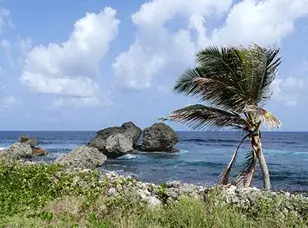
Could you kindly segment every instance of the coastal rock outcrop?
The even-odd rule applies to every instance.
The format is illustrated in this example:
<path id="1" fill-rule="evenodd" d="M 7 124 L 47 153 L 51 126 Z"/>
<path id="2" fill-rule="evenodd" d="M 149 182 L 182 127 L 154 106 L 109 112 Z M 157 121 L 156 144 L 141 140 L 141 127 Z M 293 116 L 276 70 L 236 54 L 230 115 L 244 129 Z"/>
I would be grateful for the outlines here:
<path id="1" fill-rule="evenodd" d="M 138 127 L 132 122 L 124 122 L 121 127 L 124 129 L 124 133 L 128 138 L 132 138 L 134 150 L 138 148 L 138 141 L 142 133 L 142 130 Z"/>
<path id="2" fill-rule="evenodd" d="M 174 148 L 175 144 L 179 141 L 179 138 L 176 132 L 169 126 L 163 123 L 156 123 L 151 126 L 143 130 L 143 142 L 141 148 L 143 151 L 152 152 L 157 152 L 161 151 L 166 152 L 177 152 Z"/>
<path id="3" fill-rule="evenodd" d="M 24 135 L 19 138 L 19 142 L 31 145 L 33 147 L 34 147 L 38 146 L 40 142 L 39 139 L 30 137 L 28 135 Z"/>
<path id="4" fill-rule="evenodd" d="M 61 156 L 55 160 L 55 163 L 58 164 L 64 165 L 70 168 L 93 168 L 101 166 L 107 159 L 107 157 L 96 148 L 87 146 L 79 146 L 67 154 Z"/>
<path id="5" fill-rule="evenodd" d="M 111 127 L 98 131 L 96 136 L 88 143 L 88 145 L 96 148 L 107 156 L 113 158 L 121 156 L 133 150 L 133 149 L 137 149 L 138 145 L 138 141 L 141 134 L 142 134 L 142 130 L 138 127 L 132 122 L 127 122 L 118 127 Z"/>
<path id="6" fill-rule="evenodd" d="M 29 159 L 35 156 L 41 156 L 46 155 L 49 153 L 47 151 L 41 148 L 32 145 L 38 145 L 39 140 L 34 138 L 28 138 L 31 140 L 24 140 L 24 142 L 21 138 L 19 141 L 21 142 L 17 142 L 13 144 L 8 148 L 0 151 L 0 158 L 9 159 L 9 160 L 14 159 L 14 160 L 23 159 Z"/>
<path id="7" fill-rule="evenodd" d="M 105 148 L 107 152 L 107 154 L 111 157 L 118 157 L 124 155 L 129 152 L 131 152 L 135 149 L 133 149 L 133 145 L 132 138 L 128 138 L 125 134 L 119 133 L 117 133 L 117 134 L 109 136 L 106 140 L 106 143 Z"/>
<path id="8" fill-rule="evenodd" d="M 126 176 L 120 175 L 114 172 L 101 172 L 99 179 L 99 182 L 108 183 L 106 191 L 108 197 L 115 198 L 119 196 L 135 194 L 132 199 L 138 199 L 146 203 L 150 208 L 166 204 L 171 204 L 178 201 L 183 197 L 187 196 L 200 199 L 207 204 L 211 202 L 216 205 L 229 205 L 248 212 L 251 213 L 259 212 L 263 208 L 270 205 L 276 210 L 284 215 L 291 213 L 303 216 L 307 216 L 308 202 L 308 198 L 302 195 L 297 195 L 286 192 L 268 192 L 255 188 L 239 188 L 235 186 L 214 186 L 210 187 L 184 183 L 177 181 L 168 182 L 158 185 L 152 183 L 142 182 L 131 176 Z"/>
<path id="9" fill-rule="evenodd" d="M 0 158 L 11 159 L 18 159 L 31 158 L 33 155 L 33 153 L 31 145 L 24 143 L 18 142 L 13 144 L 8 148 L 0 151 Z"/>

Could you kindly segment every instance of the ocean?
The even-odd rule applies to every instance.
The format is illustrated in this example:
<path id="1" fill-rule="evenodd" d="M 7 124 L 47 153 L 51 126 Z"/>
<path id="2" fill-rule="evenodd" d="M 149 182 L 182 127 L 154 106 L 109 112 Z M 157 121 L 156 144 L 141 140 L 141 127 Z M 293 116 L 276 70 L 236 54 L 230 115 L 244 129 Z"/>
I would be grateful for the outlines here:
<path id="1" fill-rule="evenodd" d="M 241 139 L 242 134 L 235 132 L 206 132 L 187 131 L 185 132 L 178 132 L 180 141 L 176 146 L 181 152 L 173 154 L 163 153 L 139 153 L 129 154 L 116 159 L 110 159 L 105 163 L 101 169 L 134 176 L 143 181 L 158 183 L 174 180 L 203 185 L 211 185 L 217 183 L 219 174 L 223 171 Z M 263 132 L 262 137 L 263 148 L 269 167 L 273 189 L 278 190 L 285 190 L 308 191 L 308 133 L 296 132 Z M 69 131 L 49 132 L 28 132 L 2 131 L 0 134 L 0 147 L 5 148 L 17 141 L 22 134 L 26 134 L 41 139 L 40 147 L 47 150 L 50 153 L 44 157 L 35 158 L 51 162 L 59 156 L 68 152 L 79 145 L 86 144 L 91 138 L 95 136 L 96 132 Z M 244 157 L 249 148 L 249 144 L 245 143 L 239 153 L 238 161 L 232 173 L 233 178 L 241 170 Z M 258 187 L 262 187 L 262 180 L 260 175 L 257 175 L 254 182 L 254 186 Z"/>

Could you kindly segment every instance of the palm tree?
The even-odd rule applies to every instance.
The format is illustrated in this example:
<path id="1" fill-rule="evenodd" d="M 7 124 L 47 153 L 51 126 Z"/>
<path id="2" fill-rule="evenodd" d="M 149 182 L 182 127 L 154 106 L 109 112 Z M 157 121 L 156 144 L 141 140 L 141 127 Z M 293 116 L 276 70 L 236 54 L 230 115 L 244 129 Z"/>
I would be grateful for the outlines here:
<path id="1" fill-rule="evenodd" d="M 269 191 L 271 187 L 268 167 L 262 149 L 260 128 L 263 123 L 270 128 L 279 128 L 281 124 L 279 120 L 269 112 L 263 108 L 264 104 L 271 96 L 270 86 L 274 79 L 281 61 L 281 57 L 278 57 L 279 49 L 265 48 L 255 45 L 253 45 L 247 48 L 243 47 L 209 47 L 203 50 L 199 51 L 196 55 L 197 66 L 186 70 L 176 83 L 174 91 L 198 98 L 203 104 L 192 105 L 175 111 L 163 120 L 168 120 L 187 124 L 194 129 L 201 130 L 207 128 L 215 129 L 230 128 L 243 131 L 245 135 L 234 153 L 230 162 L 222 174 L 220 183 L 225 185 L 229 183 L 229 177 L 231 169 L 235 163 L 240 146 L 246 139 L 250 139 L 251 145 L 251 149 L 246 156 L 245 165 L 241 173 L 237 177 L 233 183 L 238 186 L 248 187 L 252 185 L 253 177 L 256 171 L 256 165 L 259 162 L 263 178 L 264 189 Z"/>

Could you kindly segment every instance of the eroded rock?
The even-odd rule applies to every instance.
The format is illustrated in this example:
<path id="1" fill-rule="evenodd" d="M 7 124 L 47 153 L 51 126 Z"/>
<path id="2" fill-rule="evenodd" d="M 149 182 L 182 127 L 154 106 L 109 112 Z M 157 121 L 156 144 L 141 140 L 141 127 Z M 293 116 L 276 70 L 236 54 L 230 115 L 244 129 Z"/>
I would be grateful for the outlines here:
<path id="1" fill-rule="evenodd" d="M 107 159 L 107 157 L 96 148 L 87 146 L 81 146 L 74 149 L 70 152 L 67 154 L 61 156 L 55 160 L 56 165 L 57 164 L 61 164 L 71 168 L 93 168 L 97 167 L 102 166 Z"/>
<path id="2" fill-rule="evenodd" d="M 139 138 L 142 133 L 141 129 L 132 122 L 126 122 L 120 127 L 111 127 L 98 131 L 96 136 L 88 143 L 88 145 L 96 148 L 102 152 L 108 157 L 115 158 L 123 155 L 133 150 L 138 148 L 138 142 Z M 114 150 L 118 148 L 118 151 Z M 117 145 L 114 143 L 117 142 Z"/>
<path id="3" fill-rule="evenodd" d="M 161 151 L 166 152 L 179 152 L 175 149 L 174 148 L 175 144 L 179 141 L 179 138 L 176 132 L 169 126 L 163 123 L 156 123 L 151 126 L 143 130 L 143 142 L 141 148 L 144 151 L 153 152 L 157 152 Z"/>

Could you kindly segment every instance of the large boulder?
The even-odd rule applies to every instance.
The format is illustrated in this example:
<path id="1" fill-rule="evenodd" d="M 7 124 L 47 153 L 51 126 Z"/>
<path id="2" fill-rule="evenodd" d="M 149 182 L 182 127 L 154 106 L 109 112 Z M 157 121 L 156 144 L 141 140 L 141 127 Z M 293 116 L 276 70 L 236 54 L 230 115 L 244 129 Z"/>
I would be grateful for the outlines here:
<path id="1" fill-rule="evenodd" d="M 157 152 L 161 151 L 166 152 L 176 152 L 175 148 L 174 150 L 174 146 L 179 140 L 179 138 L 176 132 L 169 126 L 163 123 L 156 123 L 151 126 L 143 130 L 143 142 L 141 148 L 144 151 L 153 152 Z"/>
<path id="2" fill-rule="evenodd" d="M 142 133 L 142 130 L 138 127 L 132 122 L 125 122 L 127 123 L 123 123 L 121 127 L 124 131 L 124 133 L 128 138 L 132 138 L 133 146 L 136 150 L 138 147 L 138 141 Z"/>
<path id="3" fill-rule="evenodd" d="M 118 157 L 124 155 L 129 152 L 131 152 L 134 150 L 132 140 L 132 138 L 127 137 L 125 134 L 119 133 L 114 135 L 109 136 L 106 140 L 106 144 L 105 148 L 109 157 Z"/>
<path id="4" fill-rule="evenodd" d="M 30 137 L 28 135 L 24 135 L 19 138 L 19 142 L 28 144 L 32 146 L 33 147 L 34 147 L 38 146 L 40 142 L 39 139 Z"/>
<path id="5" fill-rule="evenodd" d="M 97 167 L 102 166 L 107 159 L 107 157 L 96 148 L 87 146 L 79 146 L 67 154 L 63 155 L 56 159 L 54 163 L 64 165 L 70 168 L 93 168 Z"/>
<path id="6" fill-rule="evenodd" d="M 13 144 L 8 148 L 0 151 L 0 158 L 11 159 L 18 159 L 31 158 L 33 155 L 33 153 L 31 145 L 24 143 L 18 142 Z"/>
<path id="7" fill-rule="evenodd" d="M 116 157 L 121 156 L 127 152 L 131 151 L 131 148 L 136 149 L 138 148 L 138 142 L 139 138 L 143 131 L 132 122 L 126 122 L 120 127 L 111 127 L 98 131 L 96 136 L 88 143 L 88 145 L 96 148 L 107 155 L 107 157 Z M 110 136 L 114 136 L 108 140 L 109 145 L 107 151 L 106 145 L 107 147 L 107 140 Z M 118 152 L 114 152 L 117 147 L 119 150 Z M 119 144 L 114 145 L 115 141 Z M 119 134 L 123 136 L 115 136 Z M 125 145 L 123 149 L 123 145 Z"/>

